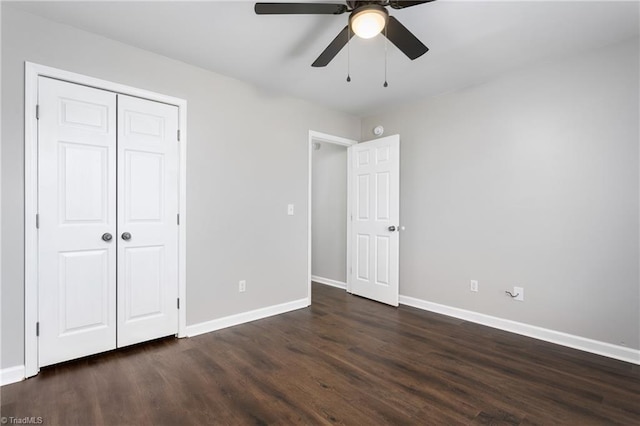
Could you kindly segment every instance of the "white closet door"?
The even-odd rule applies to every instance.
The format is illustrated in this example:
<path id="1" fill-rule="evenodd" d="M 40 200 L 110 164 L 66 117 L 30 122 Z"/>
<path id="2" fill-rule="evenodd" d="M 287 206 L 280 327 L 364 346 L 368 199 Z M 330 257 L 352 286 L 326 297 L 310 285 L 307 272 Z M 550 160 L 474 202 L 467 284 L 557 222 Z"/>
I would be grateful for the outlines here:
<path id="1" fill-rule="evenodd" d="M 39 271 L 39 365 L 43 366 L 116 348 L 116 213 L 114 208 L 116 200 L 116 94 L 42 77 L 39 80 L 39 159 L 38 194 L 39 228 L 38 241 Z"/>
<path id="2" fill-rule="evenodd" d="M 178 310 L 177 306 L 178 288 L 178 169 L 179 165 L 177 132 L 178 128 L 178 107 L 122 95 L 118 95 L 118 305 L 118 347 L 178 333 Z"/>

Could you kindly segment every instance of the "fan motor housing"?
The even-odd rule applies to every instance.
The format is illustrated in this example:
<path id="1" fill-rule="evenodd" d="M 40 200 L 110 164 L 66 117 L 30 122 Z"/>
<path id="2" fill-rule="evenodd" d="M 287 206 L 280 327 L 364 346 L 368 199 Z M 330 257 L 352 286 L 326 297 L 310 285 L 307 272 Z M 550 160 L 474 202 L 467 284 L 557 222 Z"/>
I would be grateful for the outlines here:
<path id="1" fill-rule="evenodd" d="M 383 6 L 387 4 L 387 2 L 385 1 L 348 1 L 346 2 L 350 9 L 355 11 L 357 9 L 363 6 L 370 5 L 378 5 L 382 7 Z"/>

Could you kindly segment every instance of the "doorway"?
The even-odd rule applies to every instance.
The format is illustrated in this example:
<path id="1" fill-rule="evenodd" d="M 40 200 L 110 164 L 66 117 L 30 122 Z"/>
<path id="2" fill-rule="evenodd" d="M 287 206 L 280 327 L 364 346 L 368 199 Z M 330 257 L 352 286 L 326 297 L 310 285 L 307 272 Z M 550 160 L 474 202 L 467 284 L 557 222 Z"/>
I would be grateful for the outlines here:
<path id="1" fill-rule="evenodd" d="M 351 293 L 397 307 L 399 300 L 399 232 L 402 228 L 399 224 L 399 134 L 360 143 L 310 131 L 309 142 L 309 216 L 308 303 L 311 304 L 311 281 L 342 288 Z M 343 172 L 346 153 L 346 180 Z M 339 279 L 322 276 L 322 274 L 331 274 Z M 324 144 L 326 153 L 320 154 Z M 316 216 L 323 216 L 322 221 Z"/>
<path id="2" fill-rule="evenodd" d="M 311 304 L 311 282 L 314 281 L 348 290 L 348 270 L 350 266 L 349 245 L 348 237 L 350 226 L 348 219 L 348 194 L 349 190 L 347 149 L 351 146 L 356 145 L 357 141 L 318 132 L 309 131 L 309 189 L 308 212 L 308 284 L 308 303 Z"/>

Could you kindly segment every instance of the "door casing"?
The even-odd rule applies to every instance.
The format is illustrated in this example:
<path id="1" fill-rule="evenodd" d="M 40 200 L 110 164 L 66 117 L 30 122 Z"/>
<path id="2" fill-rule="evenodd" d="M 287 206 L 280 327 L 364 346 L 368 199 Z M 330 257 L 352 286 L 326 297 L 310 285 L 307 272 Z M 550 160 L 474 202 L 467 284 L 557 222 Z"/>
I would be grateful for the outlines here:
<path id="1" fill-rule="evenodd" d="M 178 329 L 178 337 L 186 337 L 186 227 L 187 223 L 186 198 L 187 108 L 186 100 L 103 80 L 30 62 L 25 62 L 25 206 L 25 306 L 25 376 L 30 377 L 38 374 L 38 341 L 37 332 L 38 312 L 38 232 L 36 221 L 38 210 L 38 122 L 36 116 L 38 100 L 38 77 L 42 76 L 122 94 L 177 106 L 179 112 L 178 125 L 180 130 L 179 153 L 179 220 L 178 257 L 178 291 L 180 302 Z"/>

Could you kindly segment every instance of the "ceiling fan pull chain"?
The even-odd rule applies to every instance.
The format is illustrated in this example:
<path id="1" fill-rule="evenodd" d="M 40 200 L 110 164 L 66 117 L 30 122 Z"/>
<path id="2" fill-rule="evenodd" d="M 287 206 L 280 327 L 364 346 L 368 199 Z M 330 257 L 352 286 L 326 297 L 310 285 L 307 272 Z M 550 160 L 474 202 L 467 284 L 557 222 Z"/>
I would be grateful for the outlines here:
<path id="1" fill-rule="evenodd" d="M 387 33 L 387 25 L 385 25 L 384 29 L 385 33 L 384 46 L 385 69 L 384 68 L 385 80 L 383 86 L 384 88 L 388 87 L 387 78 L 387 46 L 388 42 Z"/>
<path id="2" fill-rule="evenodd" d="M 348 73 L 346 81 L 349 82 L 351 81 L 350 72 L 350 41 L 351 37 L 350 30 L 351 32 L 350 25 L 348 25 L 347 43 L 348 57 Z"/>

